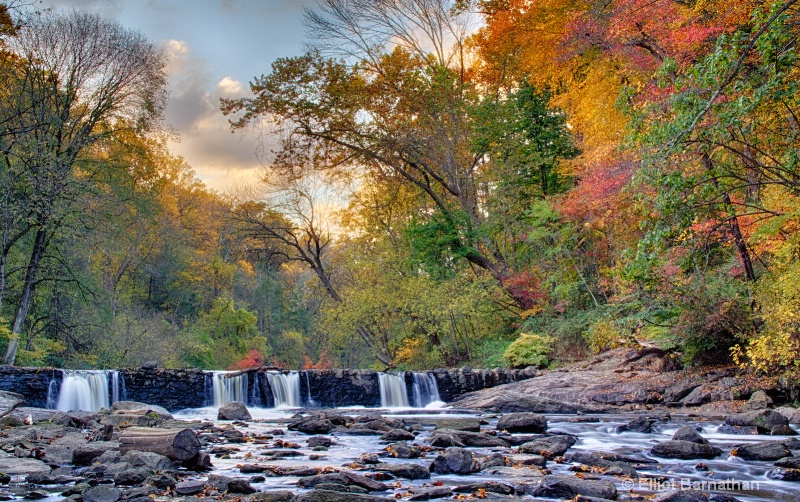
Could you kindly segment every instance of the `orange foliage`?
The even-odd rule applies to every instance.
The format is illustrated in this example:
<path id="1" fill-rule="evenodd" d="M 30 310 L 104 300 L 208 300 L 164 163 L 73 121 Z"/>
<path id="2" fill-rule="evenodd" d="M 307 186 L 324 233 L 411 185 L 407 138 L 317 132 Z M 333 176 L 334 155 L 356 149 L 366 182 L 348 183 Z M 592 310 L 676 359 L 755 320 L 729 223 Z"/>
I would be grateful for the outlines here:
<path id="1" fill-rule="evenodd" d="M 313 369 L 320 370 L 325 370 L 332 369 L 333 365 L 332 361 L 329 354 L 327 347 L 322 353 L 320 357 L 316 363 L 313 362 L 310 357 L 306 353 L 304 356 L 304 361 L 303 370 Z"/>
<path id="2" fill-rule="evenodd" d="M 243 370 L 247 369 L 256 368 L 263 366 L 265 361 L 262 353 L 255 349 L 251 349 L 245 357 L 239 361 L 233 364 L 226 369 L 231 370 Z"/>

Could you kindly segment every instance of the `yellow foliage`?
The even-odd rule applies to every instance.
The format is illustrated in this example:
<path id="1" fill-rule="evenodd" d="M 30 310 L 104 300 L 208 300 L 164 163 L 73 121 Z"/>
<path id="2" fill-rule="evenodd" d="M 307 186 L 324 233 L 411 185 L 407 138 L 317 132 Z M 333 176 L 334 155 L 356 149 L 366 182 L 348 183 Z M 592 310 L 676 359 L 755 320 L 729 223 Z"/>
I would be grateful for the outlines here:
<path id="1" fill-rule="evenodd" d="M 416 338 L 405 338 L 401 343 L 395 353 L 393 362 L 395 365 L 399 365 L 409 361 L 412 361 L 419 358 L 419 352 L 424 346 L 423 340 Z"/>
<path id="2" fill-rule="evenodd" d="M 590 326 L 583 336 L 589 345 L 594 354 L 609 350 L 627 345 L 625 335 L 620 327 L 609 318 L 601 318 Z"/>

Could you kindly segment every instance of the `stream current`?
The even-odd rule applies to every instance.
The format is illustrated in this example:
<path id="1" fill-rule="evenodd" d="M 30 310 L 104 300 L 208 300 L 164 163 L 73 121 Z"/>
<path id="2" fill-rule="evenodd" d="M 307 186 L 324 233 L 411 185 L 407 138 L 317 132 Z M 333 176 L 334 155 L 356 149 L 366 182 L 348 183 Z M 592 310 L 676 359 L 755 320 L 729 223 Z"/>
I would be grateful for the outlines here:
<path id="1" fill-rule="evenodd" d="M 578 437 L 578 441 L 564 456 L 581 450 L 609 452 L 650 462 L 635 465 L 640 477 L 636 479 L 596 475 L 597 479 L 614 481 L 621 500 L 651 496 L 673 490 L 693 488 L 709 492 L 731 495 L 744 502 L 800 501 L 800 483 L 772 480 L 767 475 L 774 469 L 773 462 L 745 461 L 728 453 L 738 445 L 752 442 L 788 439 L 780 436 L 757 436 L 720 434 L 716 431 L 723 422 L 722 418 L 711 420 L 677 416 L 668 421 L 657 422 L 653 433 L 616 432 L 617 427 L 640 415 L 632 414 L 604 414 L 600 415 L 548 415 L 548 433 L 568 433 Z M 286 425 L 297 410 L 263 409 L 250 409 L 254 420 L 245 427 L 237 423 L 236 428 L 255 440 L 233 445 L 236 450 L 213 456 L 214 473 L 245 478 L 253 476 L 240 473 L 238 466 L 254 463 L 285 467 L 352 467 L 354 461 L 364 453 L 385 453 L 388 442 L 380 440 L 378 435 L 367 436 L 327 434 L 335 443 L 326 451 L 313 451 L 305 443 L 311 436 L 286 429 Z M 335 412 L 355 416 L 380 411 L 383 416 L 422 424 L 424 428 L 409 445 L 428 446 L 430 436 L 438 419 L 450 417 L 473 417 L 483 420 L 482 431 L 495 431 L 498 415 L 446 409 L 390 409 L 340 408 Z M 495 474 L 480 472 L 465 476 L 432 474 L 430 479 L 411 481 L 399 478 L 388 482 L 394 491 L 375 495 L 404 498 L 410 487 L 431 486 L 435 483 L 454 486 L 486 481 L 495 481 L 516 484 L 535 481 L 542 474 L 534 467 L 517 467 Z M 658 458 L 648 453 L 656 443 L 669 440 L 679 427 L 687 424 L 702 428 L 701 435 L 723 450 L 723 454 L 712 460 L 681 460 Z M 252 485 L 259 491 L 288 490 L 298 492 L 297 477 L 271 477 Z M 276 440 L 296 444 L 302 456 L 271 460 L 264 459 L 262 451 L 273 448 Z M 210 420 L 222 426 L 231 422 L 216 421 L 216 407 L 182 411 L 175 417 L 187 420 Z M 430 451 L 415 459 L 398 459 L 391 456 L 381 457 L 379 461 L 389 463 L 413 463 L 428 467 L 439 452 Z M 548 460 L 546 468 L 553 474 L 574 476 L 573 463 Z M 513 450 L 506 448 L 469 448 L 475 455 L 489 455 L 498 452 L 508 455 Z M 272 435 L 275 429 L 283 430 L 285 435 Z M 521 499 L 536 499 L 532 496 L 521 495 Z M 596 477 L 591 473 L 585 473 L 586 478 Z"/>

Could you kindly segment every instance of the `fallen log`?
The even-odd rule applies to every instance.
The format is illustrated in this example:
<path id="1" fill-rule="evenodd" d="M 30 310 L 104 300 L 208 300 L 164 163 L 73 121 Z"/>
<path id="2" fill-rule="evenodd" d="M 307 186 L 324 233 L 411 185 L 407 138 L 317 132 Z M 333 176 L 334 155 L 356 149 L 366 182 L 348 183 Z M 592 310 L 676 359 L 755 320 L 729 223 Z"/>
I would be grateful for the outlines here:
<path id="1" fill-rule="evenodd" d="M 196 456 L 200 450 L 200 443 L 195 433 L 190 429 L 166 429 L 135 427 L 129 427 L 120 434 L 120 451 L 123 455 L 129 451 L 133 450 L 158 453 L 174 460 L 188 460 Z"/>

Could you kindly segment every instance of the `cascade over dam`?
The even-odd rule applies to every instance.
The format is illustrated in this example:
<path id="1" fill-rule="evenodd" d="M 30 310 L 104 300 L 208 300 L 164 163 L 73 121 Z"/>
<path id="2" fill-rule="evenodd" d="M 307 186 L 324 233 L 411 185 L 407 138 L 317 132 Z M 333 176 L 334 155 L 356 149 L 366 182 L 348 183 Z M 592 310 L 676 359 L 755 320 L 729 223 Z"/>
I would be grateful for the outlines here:
<path id="1" fill-rule="evenodd" d="M 64 369 L 0 367 L 0 389 L 22 394 L 30 406 L 63 410 L 81 409 L 91 411 L 97 410 L 119 400 L 133 400 L 161 406 L 171 411 L 209 406 L 219 406 L 229 401 L 241 401 L 250 406 L 269 408 L 284 407 L 333 407 L 352 406 L 375 407 L 408 407 L 423 408 L 434 403 L 451 401 L 466 393 L 533 377 L 538 373 L 532 368 L 521 370 L 494 369 L 482 370 L 467 368 L 434 370 L 427 372 L 405 372 L 387 373 L 370 370 L 343 369 L 284 371 L 257 369 L 233 372 L 158 368 L 150 364 L 140 368 L 113 370 L 68 370 Z"/>

